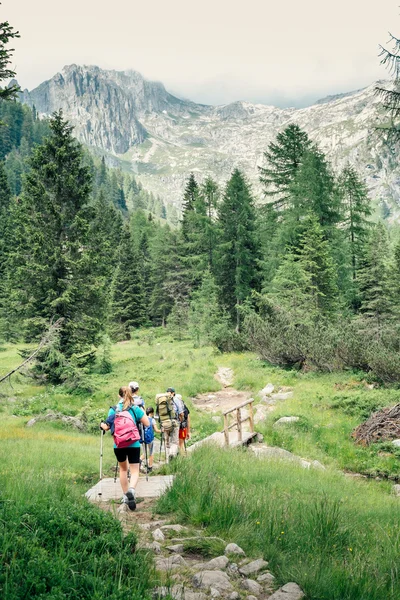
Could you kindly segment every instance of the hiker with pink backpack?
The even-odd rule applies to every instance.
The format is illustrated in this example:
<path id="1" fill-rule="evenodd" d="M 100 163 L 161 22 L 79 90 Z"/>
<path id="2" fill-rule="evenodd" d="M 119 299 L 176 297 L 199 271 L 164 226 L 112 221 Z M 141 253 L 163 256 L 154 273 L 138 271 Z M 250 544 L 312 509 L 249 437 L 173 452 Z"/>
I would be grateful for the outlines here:
<path id="1" fill-rule="evenodd" d="M 150 425 L 149 419 L 144 410 L 139 406 L 135 405 L 135 398 L 132 392 L 132 384 L 135 383 L 135 394 L 139 389 L 139 384 L 132 382 L 128 387 L 120 389 L 120 400 L 116 406 L 110 408 L 106 421 L 100 422 L 100 427 L 104 432 L 110 430 L 114 438 L 114 452 L 119 464 L 120 478 L 121 487 L 123 492 L 123 500 L 128 506 L 130 510 L 135 510 L 136 506 L 135 491 L 139 476 L 140 456 L 140 440 L 139 425 L 140 423 L 147 427 Z M 128 469 L 130 469 L 130 486 L 128 480 Z"/>

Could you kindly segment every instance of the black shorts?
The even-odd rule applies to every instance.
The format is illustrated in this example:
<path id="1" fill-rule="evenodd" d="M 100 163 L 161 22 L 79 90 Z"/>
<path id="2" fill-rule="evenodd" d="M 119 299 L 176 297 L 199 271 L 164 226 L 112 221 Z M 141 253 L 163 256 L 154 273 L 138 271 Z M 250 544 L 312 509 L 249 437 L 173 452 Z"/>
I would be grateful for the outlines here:
<path id="1" fill-rule="evenodd" d="M 118 462 L 121 463 L 125 462 L 128 457 L 129 464 L 136 464 L 140 463 L 140 459 L 141 447 L 128 447 L 126 448 L 114 448 L 114 453 L 116 457 Z"/>

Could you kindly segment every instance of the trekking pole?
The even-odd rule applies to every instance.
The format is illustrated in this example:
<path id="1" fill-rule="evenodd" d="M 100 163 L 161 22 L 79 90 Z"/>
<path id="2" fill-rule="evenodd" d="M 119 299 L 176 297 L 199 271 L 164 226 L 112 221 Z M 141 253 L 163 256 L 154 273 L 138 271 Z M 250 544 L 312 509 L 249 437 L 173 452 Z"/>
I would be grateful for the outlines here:
<path id="1" fill-rule="evenodd" d="M 146 465 L 146 482 L 148 482 L 148 454 L 147 445 L 146 443 L 144 444 L 145 448 Z"/>
<path id="2" fill-rule="evenodd" d="M 103 438 L 104 430 L 99 431 L 101 435 L 100 448 L 100 490 L 98 494 L 98 496 L 102 497 L 102 470 L 103 450 Z"/>
<path id="3" fill-rule="evenodd" d="M 114 483 L 115 485 L 116 483 L 118 468 L 118 460 L 117 460 L 115 468 Z"/>

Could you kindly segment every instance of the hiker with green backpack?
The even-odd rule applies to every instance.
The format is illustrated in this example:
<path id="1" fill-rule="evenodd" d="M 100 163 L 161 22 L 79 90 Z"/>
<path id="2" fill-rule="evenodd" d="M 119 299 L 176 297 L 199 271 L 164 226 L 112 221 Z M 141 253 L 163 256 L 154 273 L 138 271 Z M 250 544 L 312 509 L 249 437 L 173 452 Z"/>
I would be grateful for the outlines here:
<path id="1" fill-rule="evenodd" d="M 123 493 L 123 499 L 130 510 L 135 510 L 136 506 L 135 491 L 139 476 L 140 456 L 140 442 L 141 436 L 139 432 L 140 424 L 148 428 L 150 424 L 149 418 L 141 407 L 135 405 L 135 400 L 130 386 L 120 389 L 120 398 L 122 393 L 123 395 L 117 405 L 110 408 L 106 421 L 100 422 L 100 427 L 104 432 L 110 430 L 114 437 L 114 452 L 119 465 L 121 486 Z M 128 482 L 128 468 L 131 474 L 130 485 Z M 140 386 L 137 384 L 137 391 Z"/>
<path id="2" fill-rule="evenodd" d="M 174 400 L 175 390 L 169 387 L 165 393 L 157 394 L 156 399 L 156 415 L 159 420 L 163 438 L 165 445 L 167 462 L 177 456 L 178 450 L 179 418 Z"/>

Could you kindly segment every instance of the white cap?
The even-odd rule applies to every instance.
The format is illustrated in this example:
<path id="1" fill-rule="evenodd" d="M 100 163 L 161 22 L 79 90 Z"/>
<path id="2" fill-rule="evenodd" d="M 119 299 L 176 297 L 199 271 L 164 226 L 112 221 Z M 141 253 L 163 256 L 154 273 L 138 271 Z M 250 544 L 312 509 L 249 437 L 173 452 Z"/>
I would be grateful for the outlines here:
<path id="1" fill-rule="evenodd" d="M 139 383 L 135 381 L 131 381 L 129 384 L 129 387 L 133 390 L 135 390 L 139 388 Z"/>

